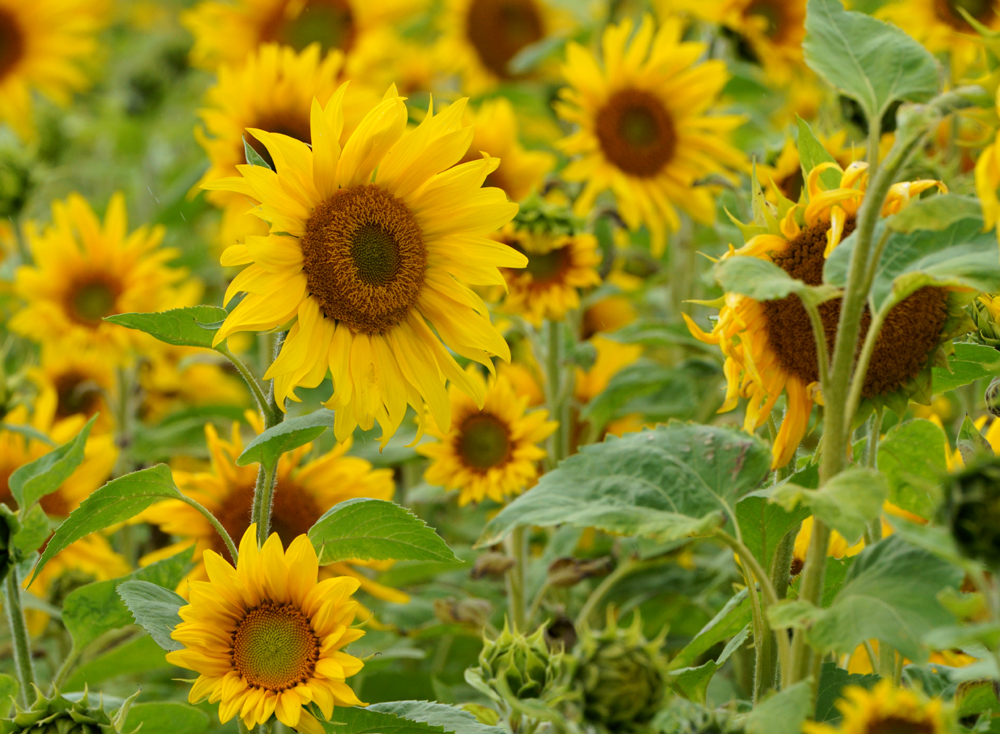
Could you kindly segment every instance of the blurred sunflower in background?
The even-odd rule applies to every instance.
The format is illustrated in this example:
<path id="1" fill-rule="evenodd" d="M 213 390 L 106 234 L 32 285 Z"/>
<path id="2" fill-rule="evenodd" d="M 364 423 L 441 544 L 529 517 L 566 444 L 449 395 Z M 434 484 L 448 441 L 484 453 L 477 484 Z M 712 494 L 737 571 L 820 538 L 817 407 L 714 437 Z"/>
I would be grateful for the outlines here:
<path id="1" fill-rule="evenodd" d="M 35 134 L 32 93 L 37 91 L 58 105 L 68 106 L 73 94 L 86 88 L 91 83 L 83 67 L 92 60 L 97 49 L 96 35 L 106 22 L 110 3 L 106 0 L 0 0 L 0 119 L 9 124 L 22 139 L 32 139 Z"/>
<path id="2" fill-rule="evenodd" d="M 342 501 L 359 497 L 392 500 L 395 489 L 392 472 L 388 469 L 373 469 L 369 461 L 345 455 L 351 445 L 351 439 L 312 459 L 313 444 L 307 444 L 282 455 L 277 465 L 271 524 L 273 530 L 286 544 L 306 533 L 325 512 Z M 204 427 L 211 465 L 209 471 L 174 471 L 174 478 L 180 490 L 210 510 L 233 539 L 243 536 L 250 524 L 253 495 L 258 472 L 256 465 L 238 466 L 235 462 L 244 449 L 239 423 L 233 423 L 230 440 L 222 440 L 211 423 Z M 206 571 L 202 558 L 209 548 L 223 554 L 228 552 L 220 536 L 202 514 L 181 501 L 168 499 L 149 508 L 142 517 L 180 541 L 144 558 L 144 564 L 171 556 L 194 543 L 196 566 L 179 588 L 186 595 L 189 580 L 205 580 Z M 361 570 L 368 567 L 383 568 L 392 564 L 354 561 L 323 566 L 322 575 L 350 576 L 358 580 L 364 590 L 376 598 L 404 604 L 409 598 L 406 594 L 377 583 Z M 246 417 L 258 434 L 264 429 L 257 414 L 247 410 Z"/>
<path id="3" fill-rule="evenodd" d="M 443 431 L 431 425 L 427 432 L 438 440 L 419 444 L 416 452 L 432 460 L 423 477 L 430 484 L 459 491 L 458 506 L 481 502 L 487 498 L 501 504 L 534 485 L 540 473 L 539 463 L 548 454 L 540 444 L 556 430 L 558 423 L 548 420 L 548 411 L 543 409 L 528 412 L 529 396 L 515 390 L 512 383 L 502 374 L 486 383 L 479 371 L 469 369 L 470 378 L 481 385 L 486 397 L 482 408 L 453 385 L 450 390 L 452 418 L 450 431 Z"/>
<path id="4" fill-rule="evenodd" d="M 52 204 L 53 222 L 41 228 L 29 222 L 25 230 L 35 263 L 17 268 L 14 290 L 26 305 L 9 319 L 9 329 L 58 350 L 99 352 L 99 359 L 121 364 L 131 361 L 133 349 L 139 345 L 151 345 L 155 342 L 142 332 L 120 328 L 102 319 L 118 313 L 162 311 L 194 304 L 201 295 L 201 284 L 184 269 L 166 265 L 180 254 L 176 249 L 159 247 L 164 235 L 164 227 L 141 227 L 128 234 L 124 195 L 117 193 L 111 198 L 102 224 L 84 197 L 75 193 Z"/>
<path id="5" fill-rule="evenodd" d="M 803 723 L 804 734 L 865 734 L 877 732 L 911 732 L 915 734 L 943 734 L 951 729 L 945 724 L 940 698 L 923 702 L 915 691 L 894 686 L 891 680 L 883 679 L 871 691 L 859 686 L 848 686 L 843 689 L 841 698 L 836 705 L 843 717 L 838 726 L 813 722 Z"/>
<path id="6" fill-rule="evenodd" d="M 209 187 L 246 194 L 262 203 L 253 212 L 272 226 L 269 237 L 248 236 L 245 245 L 233 245 L 222 254 L 223 265 L 246 266 L 226 290 L 226 303 L 240 292 L 248 293 L 215 334 L 216 343 L 239 331 L 271 329 L 297 318 L 264 379 L 273 379 L 278 406 L 295 397 L 296 386 L 317 387 L 330 370 L 335 391 L 325 405 L 336 410 L 335 433 L 339 441 L 348 438 L 359 424 L 365 431 L 380 423 L 383 447 L 396 430 L 411 404 L 423 426 L 425 404 L 442 431 L 450 425 L 450 407 L 444 381 L 450 380 L 482 403 L 482 387 L 472 382 L 444 346 L 491 369 L 493 354 L 509 360 L 509 347 L 494 327 L 482 299 L 457 279 L 480 285 L 502 284 L 498 267 L 523 267 L 526 257 L 486 237 L 511 220 L 518 209 L 500 189 L 480 187 L 500 162 L 489 156 L 460 165 L 474 130 L 462 124 L 465 102 L 460 100 L 435 116 L 430 109 L 420 125 L 407 131 L 407 108 L 392 87 L 341 148 L 343 85 L 324 108 L 314 102 L 310 147 L 290 137 L 253 130 L 275 160 L 277 173 L 261 167 L 239 166 L 242 177 L 213 182 Z"/>
<path id="7" fill-rule="evenodd" d="M 564 180 L 586 183 L 573 208 L 580 217 L 590 213 L 599 194 L 610 188 L 624 222 L 634 231 L 644 224 L 649 229 L 654 257 L 664 252 L 667 232 L 679 228 L 678 206 L 699 222 L 712 223 L 715 213 L 712 189 L 696 182 L 712 175 L 727 175 L 746 166 L 744 154 L 729 144 L 727 135 L 744 121 L 741 116 L 709 114 L 729 78 L 724 62 L 717 60 L 699 62 L 707 48 L 701 43 L 681 41 L 683 28 L 677 19 L 666 19 L 656 31 L 651 17 L 646 15 L 634 36 L 631 20 L 607 27 L 602 35 L 602 60 L 574 41 L 567 45 L 563 74 L 569 86 L 560 90 L 561 101 L 554 103 L 558 116 L 579 129 L 556 144 L 573 159 L 563 172 Z"/>
<path id="8" fill-rule="evenodd" d="M 773 446 L 773 468 L 783 467 L 790 461 L 805 434 L 813 405 L 818 399 L 819 382 L 818 361 L 810 320 L 797 295 L 780 300 L 763 302 L 728 292 L 712 332 L 704 333 L 687 314 L 683 315 L 693 335 L 706 343 L 719 345 L 726 358 L 724 369 L 728 384 L 725 402 L 719 412 L 733 411 L 741 397 L 749 398 L 743 427 L 750 433 L 763 425 L 783 392 L 788 405 Z M 807 202 L 788 206 L 777 231 L 757 235 L 726 257 L 756 257 L 769 260 L 808 285 L 821 285 L 826 258 L 855 227 L 855 218 L 867 185 L 867 164 L 858 162 L 841 171 L 834 163 L 824 163 L 812 169 L 806 178 Z M 897 408 L 919 389 L 916 379 L 928 372 L 940 345 L 953 336 L 967 298 L 957 296 L 954 288 L 924 286 L 891 309 L 876 342 L 862 392 L 863 397 Z M 947 189 L 938 181 L 924 180 L 894 184 L 883 207 L 882 217 L 897 212 L 922 192 L 932 188 Z M 829 350 L 832 354 L 840 312 L 840 299 L 833 299 L 818 306 Z M 827 189 L 820 177 L 828 169 L 840 173 L 839 187 Z M 866 307 L 861 324 L 862 340 L 872 319 Z"/>
<path id="9" fill-rule="evenodd" d="M 38 391 L 36 410 L 42 415 L 52 413 L 54 421 L 60 421 L 79 414 L 88 419 L 98 414 L 92 433 L 96 435 L 111 429 L 115 425 L 109 399 L 117 386 L 113 366 L 86 353 L 60 351 L 52 348 L 42 348 L 40 365 L 28 371 L 28 376 Z"/>
<path id="10" fill-rule="evenodd" d="M 737 36 L 740 41 L 738 51 L 750 60 L 760 64 L 771 86 L 780 86 L 789 82 L 794 72 L 803 66 L 802 43 L 805 37 L 806 0 L 721 0 L 712 10 L 711 18 Z"/>
<path id="11" fill-rule="evenodd" d="M 157 344 L 158 348 L 147 351 L 139 365 L 138 381 L 141 391 L 140 417 L 146 422 L 155 423 L 173 413 L 188 407 L 205 406 L 243 406 L 250 400 L 245 384 L 234 371 L 229 371 L 230 363 L 201 349 L 163 344 Z"/>

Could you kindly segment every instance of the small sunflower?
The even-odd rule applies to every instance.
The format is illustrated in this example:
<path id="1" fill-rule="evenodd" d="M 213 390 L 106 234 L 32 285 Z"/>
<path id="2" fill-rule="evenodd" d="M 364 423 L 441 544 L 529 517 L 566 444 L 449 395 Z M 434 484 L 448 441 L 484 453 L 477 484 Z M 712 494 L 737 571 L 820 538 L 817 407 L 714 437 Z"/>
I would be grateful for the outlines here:
<path id="1" fill-rule="evenodd" d="M 575 203 L 575 211 L 582 216 L 591 210 L 598 195 L 608 188 L 613 192 L 622 217 L 632 231 L 644 223 L 650 231 L 653 253 L 658 256 L 664 251 L 666 232 L 679 227 L 678 205 L 700 222 L 712 223 L 715 211 L 711 189 L 697 184 L 700 179 L 746 167 L 743 154 L 727 142 L 728 133 L 744 122 L 742 116 L 707 115 L 729 78 L 722 60 L 697 61 L 706 51 L 705 44 L 681 41 L 682 27 L 677 19 L 667 19 L 655 33 L 653 19 L 647 15 L 633 38 L 633 23 L 628 20 L 605 29 L 603 37 L 603 69 L 594 55 L 575 42 L 568 45 L 563 74 L 570 86 L 560 90 L 561 101 L 555 104 L 559 117 L 580 129 L 557 144 L 569 156 L 577 156 L 562 173 L 566 180 L 586 183 Z"/>
<path id="2" fill-rule="evenodd" d="M 470 378 L 483 386 L 487 397 L 481 409 L 467 396 L 453 387 L 450 391 L 452 410 L 452 425 L 450 431 L 428 430 L 438 441 L 423 443 L 416 448 L 419 453 L 432 460 L 424 476 L 428 483 L 460 491 L 458 502 L 461 507 L 488 498 L 500 504 L 534 485 L 539 475 L 539 463 L 547 454 L 540 444 L 554 432 L 558 424 L 548 420 L 548 410 L 527 411 L 529 396 L 516 393 L 511 382 L 502 375 L 486 384 L 479 372 L 469 369 Z"/>
<path id="3" fill-rule="evenodd" d="M 90 82 L 81 67 L 97 50 L 96 35 L 104 23 L 108 3 L 104 0 L 38 0 L 34 2 L 19 0 L 0 0 L 0 119 L 11 125 L 20 137 L 27 139 L 34 137 L 32 93 L 36 90 L 63 107 L 69 104 L 72 94 L 86 88 Z"/>
<path id="4" fill-rule="evenodd" d="M 37 404 L 43 413 L 52 413 L 56 422 L 81 414 L 87 419 L 99 415 L 93 430 L 94 435 L 110 430 L 113 426 L 114 418 L 107 399 L 115 390 L 116 380 L 113 367 L 93 352 L 64 352 L 51 349 L 43 349 L 39 366 L 30 370 L 28 376 L 38 390 Z"/>
<path id="5" fill-rule="evenodd" d="M 509 68 L 510 61 L 523 49 L 570 25 L 571 21 L 565 13 L 557 11 L 544 0 L 447 0 L 438 54 L 462 77 L 462 90 L 469 95 L 478 95 L 491 90 L 500 84 L 518 78 Z"/>
<path id="6" fill-rule="evenodd" d="M 105 316 L 128 312 L 154 312 L 194 304 L 200 292 L 200 284 L 193 280 L 178 285 L 188 275 L 186 270 L 165 265 L 179 254 L 178 250 L 158 247 L 165 233 L 162 227 L 142 227 L 128 234 L 124 197 L 119 192 L 111 198 L 102 224 L 84 198 L 77 193 L 52 204 L 53 222 L 41 229 L 29 223 L 25 230 L 35 264 L 19 267 L 16 273 L 15 291 L 27 305 L 10 318 L 11 330 L 59 351 L 99 350 L 101 359 L 119 363 L 128 361 L 135 346 L 153 344 L 152 338 L 140 332 L 119 327 L 103 320 Z"/>
<path id="7" fill-rule="evenodd" d="M 726 399 L 719 413 L 735 409 L 741 396 L 749 398 L 743 428 L 751 432 L 763 425 L 781 394 L 786 393 L 787 409 L 772 450 L 774 469 L 788 464 L 804 436 L 818 388 L 818 362 L 809 317 L 797 296 L 763 303 L 732 293 L 727 295 L 712 333 L 705 333 L 685 314 L 691 333 L 703 342 L 720 346 L 726 358 L 724 369 L 728 382 Z M 806 181 L 808 202 L 787 206 L 778 232 L 759 234 L 728 256 L 765 258 L 808 285 L 820 285 L 826 257 L 855 227 L 855 218 L 867 185 L 867 164 L 858 161 L 842 172 L 839 188 L 824 190 L 819 177 L 827 169 L 839 170 L 835 163 L 824 163 L 811 170 Z M 917 378 L 929 370 L 940 345 L 950 339 L 961 318 L 963 304 L 950 287 L 925 286 L 890 310 L 874 349 L 862 393 L 865 398 L 885 404 L 896 396 L 912 394 Z M 882 208 L 882 217 L 897 212 L 922 192 L 935 187 L 946 190 L 939 181 L 924 180 L 894 184 Z M 834 299 L 818 306 L 831 354 L 840 314 L 840 299 Z M 866 307 L 861 324 L 861 337 L 867 331 L 871 317 Z"/>
<path id="8" fill-rule="evenodd" d="M 345 455 L 351 444 L 349 440 L 317 458 L 307 461 L 312 443 L 281 455 L 277 466 L 272 513 L 272 528 L 286 544 L 307 532 L 326 511 L 344 500 L 360 497 L 391 500 L 395 489 L 391 469 L 375 469 L 365 460 Z M 244 449 L 239 423 L 233 423 L 230 441 L 222 440 L 211 423 L 204 427 L 211 464 L 208 472 L 173 471 L 179 489 L 206 507 L 217 517 L 231 538 L 241 537 L 249 525 L 257 472 L 255 465 L 240 467 L 234 462 Z M 144 561 L 172 555 L 194 542 L 196 566 L 186 578 L 204 581 L 206 570 L 201 558 L 206 551 L 227 552 L 222 539 L 201 514 L 180 501 L 168 500 L 150 507 L 143 515 L 143 519 L 160 527 L 164 532 L 182 540 Z M 361 561 L 324 566 L 323 574 L 350 576 L 358 580 L 364 590 L 377 598 L 398 603 L 408 602 L 408 595 L 375 582 L 358 569 L 386 565 Z M 246 418 L 259 434 L 263 428 L 258 415 L 248 410 Z"/>
<path id="9" fill-rule="evenodd" d="M 300 51 L 315 43 L 319 44 L 323 52 L 337 50 L 348 53 L 363 41 L 367 34 L 388 23 L 401 19 L 423 4 L 422 0 L 381 0 L 374 2 L 359 0 L 236 0 L 232 2 L 204 0 L 181 14 L 181 21 L 196 38 L 190 56 L 192 65 L 213 70 L 221 63 L 240 63 L 262 44 L 275 43 Z"/>
<path id="10" fill-rule="evenodd" d="M 559 234 L 517 228 L 510 224 L 494 237 L 527 258 L 527 266 L 523 269 L 502 269 L 507 291 L 500 305 L 503 311 L 520 315 L 535 326 L 540 326 L 544 319 L 562 320 L 569 311 L 580 306 L 580 290 L 598 285 L 602 282 L 596 269 L 602 260 L 596 238 L 589 233 Z"/>
<path id="11" fill-rule="evenodd" d="M 843 716 L 839 726 L 809 722 L 803 723 L 803 733 L 808 734 L 876 734 L 894 732 L 905 732 L 909 734 L 944 734 L 949 730 L 943 719 L 941 699 L 921 700 L 914 691 L 894 686 L 891 680 L 883 679 L 870 691 L 858 686 L 848 686 L 843 691 L 843 697 L 835 704 Z"/>
<path id="12" fill-rule="evenodd" d="M 248 293 L 217 332 L 216 343 L 236 332 L 271 329 L 297 318 L 265 378 L 274 378 L 277 402 L 282 408 L 297 386 L 317 387 L 330 369 L 335 391 L 326 406 L 336 410 L 335 435 L 344 441 L 359 424 L 365 431 L 380 423 L 383 447 L 412 404 L 423 424 L 425 404 L 442 431 L 449 427 L 450 411 L 445 382 L 448 378 L 481 403 L 483 394 L 444 347 L 491 368 L 493 354 L 509 360 L 509 347 L 490 321 L 486 304 L 457 278 L 479 285 L 503 284 L 498 268 L 524 266 L 525 256 L 486 237 L 512 219 L 518 209 L 500 189 L 480 187 L 500 162 L 490 156 L 455 166 L 467 150 L 474 131 L 461 123 L 465 102 L 459 101 L 437 116 L 430 110 L 419 126 L 406 131 L 407 108 L 392 87 L 341 148 L 338 142 L 343 124 L 343 85 L 324 108 L 314 102 L 311 126 L 312 147 L 284 135 L 252 131 L 270 152 L 278 170 L 239 165 L 243 177 L 216 181 L 208 187 L 240 192 L 262 203 L 253 212 L 272 226 L 269 237 L 248 236 L 246 244 L 232 246 L 223 253 L 223 265 L 247 265 L 225 293 L 227 302 L 238 292 Z"/>
<path id="13" fill-rule="evenodd" d="M 335 706 L 363 705 L 344 680 L 362 670 L 364 663 L 341 649 L 366 634 L 352 626 L 359 604 L 349 597 L 359 588 L 356 579 L 340 577 L 317 581 L 319 569 L 316 553 L 308 536 L 298 535 L 284 551 L 278 533 L 272 534 L 262 548 L 257 548 L 255 524 L 242 536 L 236 568 L 212 550 L 205 553 L 208 581 L 192 581 L 190 603 L 178 612 L 183 620 L 170 635 L 185 647 L 167 654 L 168 662 L 199 673 L 189 695 L 190 703 L 219 703 L 219 719 L 224 723 L 238 715 L 249 729 L 276 717 L 278 721 L 305 734 L 324 734 L 315 710 L 328 722 Z"/>

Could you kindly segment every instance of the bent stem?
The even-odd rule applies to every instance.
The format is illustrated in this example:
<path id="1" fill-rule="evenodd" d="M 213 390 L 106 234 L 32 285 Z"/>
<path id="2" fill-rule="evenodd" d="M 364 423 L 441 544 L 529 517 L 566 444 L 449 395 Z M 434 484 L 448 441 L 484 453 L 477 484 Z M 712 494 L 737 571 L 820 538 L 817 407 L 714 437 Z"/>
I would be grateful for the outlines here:
<path id="1" fill-rule="evenodd" d="M 595 588 L 586 601 L 580 611 L 575 622 L 575 627 L 578 629 L 588 621 L 596 606 L 605 595 L 619 580 L 644 564 L 627 557 Z"/>
<path id="2" fill-rule="evenodd" d="M 187 504 L 202 514 L 208 521 L 220 536 L 224 542 L 231 556 L 234 566 L 238 563 L 238 551 L 231 537 L 225 528 L 209 510 L 192 498 L 185 495 L 180 498 L 182 502 Z"/>
<path id="3" fill-rule="evenodd" d="M 14 654 L 15 667 L 20 688 L 20 696 L 22 704 L 27 708 L 30 704 L 29 695 L 35 683 L 29 636 L 21 603 L 20 590 L 18 583 L 16 566 L 12 565 L 6 578 L 5 585 L 6 610 L 10 628 Z"/>

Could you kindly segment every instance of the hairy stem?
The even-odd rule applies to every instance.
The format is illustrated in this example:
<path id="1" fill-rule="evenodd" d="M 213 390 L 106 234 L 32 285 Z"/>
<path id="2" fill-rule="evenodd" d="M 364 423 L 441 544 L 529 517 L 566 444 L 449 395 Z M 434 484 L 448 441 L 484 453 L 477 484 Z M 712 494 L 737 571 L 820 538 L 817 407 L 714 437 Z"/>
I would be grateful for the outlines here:
<path id="1" fill-rule="evenodd" d="M 507 541 L 509 545 L 508 550 L 515 563 L 508 570 L 506 576 L 508 611 L 510 622 L 514 629 L 526 633 L 526 579 L 527 543 L 526 530 L 522 525 L 513 530 Z"/>
<path id="2" fill-rule="evenodd" d="M 277 465 L 280 456 L 272 466 L 260 465 L 255 486 L 251 517 L 251 522 L 256 524 L 258 544 L 262 546 L 266 542 L 269 532 Z M 277 425 L 284 420 L 284 413 L 277 404 L 274 387 L 274 382 L 272 378 L 267 395 L 262 401 L 258 398 L 264 420 L 264 431 Z M 274 359 L 278 356 L 284 343 L 285 333 L 281 332 L 276 338 L 274 348 Z M 255 382 L 252 377 L 248 382 Z"/>
<path id="3" fill-rule="evenodd" d="M 14 652 L 14 660 L 16 673 L 20 688 L 20 697 L 22 704 L 26 707 L 31 704 L 30 695 L 35 682 L 31 653 L 30 640 L 21 603 L 20 590 L 18 583 L 17 566 L 11 565 L 5 583 L 6 614 L 8 618 Z"/>
<path id="4" fill-rule="evenodd" d="M 225 528 L 209 510 L 192 498 L 186 495 L 181 497 L 181 501 L 195 509 L 203 515 L 218 533 L 224 542 L 231 556 L 234 566 L 238 563 L 238 551 L 231 537 Z"/>

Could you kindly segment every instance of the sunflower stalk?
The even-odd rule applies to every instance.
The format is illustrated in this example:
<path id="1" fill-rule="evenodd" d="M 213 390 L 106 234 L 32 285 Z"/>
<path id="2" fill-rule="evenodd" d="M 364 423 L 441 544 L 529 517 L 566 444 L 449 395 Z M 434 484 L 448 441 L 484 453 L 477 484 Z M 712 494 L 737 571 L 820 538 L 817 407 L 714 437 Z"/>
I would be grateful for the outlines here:
<path id="1" fill-rule="evenodd" d="M 527 545 L 526 530 L 523 526 L 514 529 L 506 541 L 508 545 L 507 549 L 514 562 L 506 574 L 506 583 L 509 618 L 514 629 L 522 632 L 526 632 L 526 581 Z"/>
<path id="2" fill-rule="evenodd" d="M 14 652 L 14 660 L 16 673 L 20 689 L 19 694 L 22 704 L 26 707 L 31 704 L 29 696 L 35 685 L 35 681 L 31 653 L 30 640 L 22 607 L 16 566 L 12 566 L 9 570 L 5 582 L 5 609 L 9 624 Z"/>
<path id="3" fill-rule="evenodd" d="M 546 324 L 547 338 L 546 360 L 545 364 L 550 416 L 559 424 L 552 436 L 549 461 L 553 469 L 564 458 L 569 454 L 570 441 L 569 398 L 568 380 L 564 374 L 564 324 L 560 321 L 547 320 Z"/>
<path id="4" fill-rule="evenodd" d="M 251 514 L 251 522 L 256 524 L 257 528 L 258 545 L 263 546 L 269 536 L 273 494 L 276 480 L 277 460 L 272 466 L 260 465 L 254 491 L 254 496 Z M 272 378 L 262 410 L 265 431 L 281 423 L 284 418 L 284 412 L 277 406 L 273 379 Z M 274 345 L 273 358 L 276 359 L 281 350 L 285 337 L 285 331 L 278 334 Z"/>

